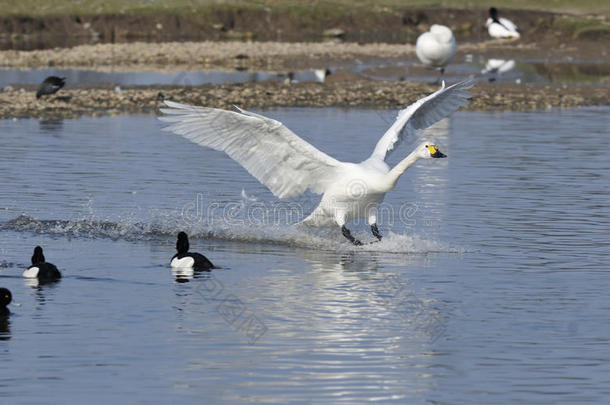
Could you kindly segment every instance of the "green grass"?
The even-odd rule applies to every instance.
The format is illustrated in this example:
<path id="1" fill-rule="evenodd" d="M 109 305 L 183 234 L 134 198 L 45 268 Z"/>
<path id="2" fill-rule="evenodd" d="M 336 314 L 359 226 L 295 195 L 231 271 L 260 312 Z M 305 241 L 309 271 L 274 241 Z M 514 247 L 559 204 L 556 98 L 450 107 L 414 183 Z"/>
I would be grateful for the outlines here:
<path id="1" fill-rule="evenodd" d="M 588 33 L 598 33 L 598 35 L 603 33 L 605 37 L 610 37 L 610 25 L 600 21 L 598 19 L 575 16 L 563 17 L 558 19 L 555 26 L 563 31 L 570 33 L 572 37 L 577 38 Z"/>
<path id="2" fill-rule="evenodd" d="M 573 13 L 591 13 L 610 14 L 610 0 L 542 0 L 538 1 L 524 0 L 512 0 L 501 2 L 470 0 L 445 1 L 441 0 L 417 0 L 413 1 L 395 0 L 315 0 L 310 2 L 294 0 L 147 0 L 0 0 L 0 16 L 15 15 L 27 16 L 111 14 L 122 13 L 141 15 L 178 15 L 191 14 L 204 15 L 214 10 L 223 9 L 269 10 L 274 12 L 295 14 L 300 17 L 311 18 L 356 12 L 394 13 L 409 7 L 426 7 L 474 9 L 487 9 L 492 3 L 502 8 L 523 9 L 533 9 L 549 11 Z"/>

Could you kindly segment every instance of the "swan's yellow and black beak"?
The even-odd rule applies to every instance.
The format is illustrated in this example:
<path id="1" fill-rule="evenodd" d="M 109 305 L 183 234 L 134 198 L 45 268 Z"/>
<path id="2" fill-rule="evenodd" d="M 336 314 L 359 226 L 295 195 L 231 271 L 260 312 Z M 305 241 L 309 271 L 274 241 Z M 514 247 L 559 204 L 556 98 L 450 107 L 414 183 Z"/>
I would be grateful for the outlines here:
<path id="1" fill-rule="evenodd" d="M 425 147 L 427 147 L 429 151 L 432 158 L 443 158 L 447 157 L 446 155 L 442 153 L 436 145 L 428 145 Z"/>

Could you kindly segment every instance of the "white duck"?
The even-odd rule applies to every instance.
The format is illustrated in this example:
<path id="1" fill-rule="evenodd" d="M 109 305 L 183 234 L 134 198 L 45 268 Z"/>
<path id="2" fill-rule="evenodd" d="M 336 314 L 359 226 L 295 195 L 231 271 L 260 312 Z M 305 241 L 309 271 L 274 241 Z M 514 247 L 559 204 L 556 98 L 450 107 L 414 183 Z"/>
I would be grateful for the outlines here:
<path id="1" fill-rule="evenodd" d="M 344 236 L 357 246 L 363 243 L 355 239 L 345 225 L 348 221 L 360 218 L 367 218 L 373 234 L 381 241 L 381 236 L 376 225 L 378 205 L 382 202 L 386 193 L 392 189 L 404 171 L 421 158 L 441 158 L 446 156 L 431 142 L 422 142 L 412 153 L 391 169 L 385 162 L 386 155 L 405 135 L 430 126 L 468 103 L 472 94 L 465 90 L 473 86 L 474 81 L 464 81 L 448 87 L 443 84 L 441 89 L 401 110 L 395 122 L 379 140 L 371 156 L 361 163 L 341 162 L 322 152 L 299 137 L 280 122 L 236 107 L 236 111 L 191 106 L 165 101 L 168 107 L 160 110 L 167 115 L 159 118 L 172 124 L 163 129 L 179 134 L 197 144 L 224 152 L 241 165 L 271 191 L 276 196 L 282 199 L 300 195 L 308 189 L 315 193 L 323 195 L 320 203 L 310 215 L 303 220 L 303 224 L 317 227 L 330 226 L 340 226 Z"/>
<path id="2" fill-rule="evenodd" d="M 519 38 L 520 36 L 517 26 L 512 22 L 505 18 L 498 18 L 498 10 L 494 7 L 489 8 L 489 17 L 486 21 L 486 26 L 488 29 L 489 35 L 494 38 Z"/>
<path id="3" fill-rule="evenodd" d="M 431 26 L 429 31 L 424 33 L 419 36 L 416 42 L 416 53 L 420 61 L 427 66 L 440 69 L 441 75 L 444 73 L 444 68 L 454 56 L 456 52 L 456 42 L 451 29 L 445 26 L 435 24 Z"/>

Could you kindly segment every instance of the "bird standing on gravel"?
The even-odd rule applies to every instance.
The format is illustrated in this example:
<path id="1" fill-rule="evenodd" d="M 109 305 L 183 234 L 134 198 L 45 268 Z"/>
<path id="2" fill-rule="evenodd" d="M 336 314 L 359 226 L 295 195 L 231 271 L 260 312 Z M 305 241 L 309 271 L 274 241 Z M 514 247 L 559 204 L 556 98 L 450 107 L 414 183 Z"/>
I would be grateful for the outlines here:
<path id="1" fill-rule="evenodd" d="M 489 8 L 489 17 L 486 21 L 486 26 L 488 30 L 489 35 L 494 38 L 519 38 L 520 36 L 517 26 L 511 21 L 505 18 L 498 18 L 498 10 L 494 7 Z"/>
<path id="2" fill-rule="evenodd" d="M 66 77 L 62 78 L 55 76 L 49 76 L 40 85 L 36 94 L 36 99 L 40 99 L 41 96 L 46 95 L 50 95 L 55 93 L 61 89 L 65 85 Z"/>
<path id="3" fill-rule="evenodd" d="M 416 52 L 417 56 L 422 63 L 430 67 L 439 69 L 442 77 L 445 67 L 456 53 L 456 41 L 450 28 L 442 25 L 435 24 L 431 26 L 429 31 L 422 34 L 418 37 L 416 44 Z"/>

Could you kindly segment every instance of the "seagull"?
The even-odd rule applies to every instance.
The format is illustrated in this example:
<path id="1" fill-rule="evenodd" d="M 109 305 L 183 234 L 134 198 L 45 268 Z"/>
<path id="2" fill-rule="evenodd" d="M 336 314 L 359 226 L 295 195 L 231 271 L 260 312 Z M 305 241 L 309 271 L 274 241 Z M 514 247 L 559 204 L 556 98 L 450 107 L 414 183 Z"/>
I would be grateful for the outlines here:
<path id="1" fill-rule="evenodd" d="M 44 95 L 50 95 L 55 93 L 61 89 L 65 85 L 66 77 L 49 76 L 40 85 L 36 94 L 37 99 Z"/>
<path id="2" fill-rule="evenodd" d="M 494 38 L 519 38 L 520 36 L 517 26 L 512 22 L 505 18 L 498 18 L 498 10 L 494 7 L 489 8 L 489 17 L 486 21 L 486 26 L 488 29 L 489 35 Z"/>
<path id="3" fill-rule="evenodd" d="M 456 41 L 450 28 L 443 25 L 434 24 L 430 28 L 430 30 L 420 35 L 416 42 L 416 54 L 420 61 L 427 66 L 439 69 L 442 77 L 445 67 L 456 53 Z"/>
<path id="4" fill-rule="evenodd" d="M 363 244 L 351 234 L 345 223 L 360 218 L 367 218 L 372 233 L 380 241 L 382 237 L 377 226 L 377 209 L 387 192 L 393 189 L 401 175 L 413 164 L 423 158 L 442 158 L 446 157 L 435 144 L 429 141 L 422 142 L 405 158 L 391 169 L 385 161 L 387 155 L 403 138 L 435 123 L 467 104 L 472 94 L 467 91 L 476 82 L 469 80 L 446 87 L 444 82 L 439 90 L 417 101 L 399 112 L 395 122 L 380 139 L 369 158 L 360 163 L 341 162 L 319 150 L 298 136 L 279 121 L 235 107 L 235 111 L 186 105 L 164 100 L 167 108 L 160 109 L 165 115 L 158 118 L 170 124 L 164 130 L 176 133 L 197 144 L 223 152 L 240 164 L 276 196 L 281 199 L 297 196 L 309 189 L 313 193 L 322 194 L 321 202 L 310 215 L 300 223 L 315 227 L 338 226 L 346 238 L 355 245 Z"/>

